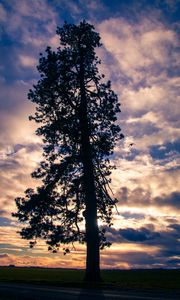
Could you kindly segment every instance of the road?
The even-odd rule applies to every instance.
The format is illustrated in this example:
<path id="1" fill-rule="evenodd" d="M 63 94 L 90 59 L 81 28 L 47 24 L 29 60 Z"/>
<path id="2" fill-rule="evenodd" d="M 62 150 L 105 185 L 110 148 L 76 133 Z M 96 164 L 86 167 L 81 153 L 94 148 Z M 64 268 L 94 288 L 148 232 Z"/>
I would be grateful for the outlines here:
<path id="1" fill-rule="evenodd" d="M 152 291 L 152 292 L 128 291 L 120 291 L 91 289 L 67 288 L 62 287 L 42 286 L 34 285 L 30 284 L 14 283 L 0 283 L 0 299 L 3 300 L 91 300 L 95 299 L 100 300 L 134 300 L 165 300 L 165 299 L 169 300 L 180 299 L 180 294 L 160 292 L 156 293 Z"/>

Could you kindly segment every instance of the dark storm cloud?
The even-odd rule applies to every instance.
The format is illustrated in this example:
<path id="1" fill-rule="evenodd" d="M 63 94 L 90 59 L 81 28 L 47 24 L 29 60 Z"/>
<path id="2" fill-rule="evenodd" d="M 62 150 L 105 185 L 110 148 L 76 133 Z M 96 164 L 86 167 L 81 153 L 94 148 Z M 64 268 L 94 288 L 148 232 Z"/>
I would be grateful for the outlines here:
<path id="1" fill-rule="evenodd" d="M 166 207 L 170 207 L 178 209 L 180 208 L 180 192 L 176 191 L 169 194 L 170 195 L 165 195 L 153 198 L 150 192 L 145 190 L 141 188 L 137 188 L 131 191 L 126 187 L 122 187 L 117 194 L 117 197 L 119 201 L 119 206 L 123 205 L 136 206 L 143 206 Z"/>
<path id="2" fill-rule="evenodd" d="M 171 206 L 177 208 L 179 208 L 180 210 L 180 192 L 174 192 L 169 195 L 164 197 L 157 197 L 154 199 L 156 207 L 157 206 Z"/>
<path id="3" fill-rule="evenodd" d="M 157 255 L 148 251 L 143 251 L 143 248 L 142 251 L 137 251 L 139 252 L 133 251 L 127 251 L 127 250 L 115 253 L 113 253 L 109 256 L 106 257 L 106 261 L 107 265 L 111 265 L 114 269 L 122 265 L 120 264 L 127 263 L 129 267 L 136 269 L 147 268 L 151 269 L 154 268 L 178 268 L 180 265 L 180 260 L 177 258 L 172 258 L 166 257 L 162 255 Z M 103 253 L 102 256 L 103 258 Z"/>
<path id="4" fill-rule="evenodd" d="M 138 230 L 136 230 L 132 228 L 121 229 L 119 230 L 119 234 L 125 239 L 129 241 L 138 242 L 143 242 L 149 240 L 156 239 L 154 238 L 159 238 L 160 234 L 156 232 L 152 232 L 148 229 L 143 227 Z"/>
<path id="5" fill-rule="evenodd" d="M 4 227 L 8 226 L 12 226 L 12 220 L 8 218 L 4 217 L 0 217 L 0 226 Z"/>
<path id="6" fill-rule="evenodd" d="M 168 227 L 174 230 L 178 233 L 179 233 L 180 236 L 180 224 L 174 223 L 175 224 L 170 224 Z"/>
<path id="7" fill-rule="evenodd" d="M 176 265 L 180 266 L 180 258 L 175 258 L 177 259 L 171 259 L 167 260 L 167 264 L 170 265 L 175 266 L 173 265 L 177 266 Z"/>
<path id="8" fill-rule="evenodd" d="M 125 187 L 121 187 L 119 191 L 116 196 L 119 201 L 119 206 L 123 205 L 136 206 L 146 206 L 150 205 L 152 200 L 151 198 L 151 194 L 147 191 L 142 188 L 136 188 L 133 190 L 128 189 L 130 188 Z"/>
<path id="9" fill-rule="evenodd" d="M 174 259 L 175 256 L 175 258 L 180 256 L 180 246 L 179 241 L 180 235 L 172 231 L 165 231 L 160 233 L 161 235 L 159 239 L 155 241 L 157 242 L 156 243 L 152 245 L 158 246 L 160 250 L 159 251 L 158 255 L 159 257 L 163 257 L 169 259 Z M 148 245 L 150 245 L 149 242 Z"/>
<path id="10" fill-rule="evenodd" d="M 107 236 L 110 241 L 113 242 L 120 242 L 124 241 L 129 242 L 133 242 L 151 245 L 152 246 L 159 245 L 163 251 L 169 249 L 169 247 L 173 249 L 173 246 L 175 249 L 178 244 L 178 239 L 180 236 L 180 231 L 179 224 L 172 224 L 166 227 L 165 227 L 163 231 L 155 231 L 154 228 L 153 223 L 152 225 L 152 229 L 150 229 L 151 226 L 141 227 L 137 229 L 131 228 L 129 227 L 121 229 L 109 228 L 105 227 L 107 232 Z"/>
<path id="11" fill-rule="evenodd" d="M 180 249 L 179 240 L 180 236 L 179 231 L 180 231 L 179 224 L 172 224 L 169 226 L 165 227 L 163 231 L 154 231 L 153 226 L 151 231 L 150 226 L 142 227 L 138 229 L 130 228 L 117 229 L 111 228 L 106 228 L 107 232 L 106 234 L 107 238 L 110 242 L 117 243 L 127 243 L 142 244 L 142 252 L 143 250 L 143 246 L 149 247 L 149 251 L 153 247 L 157 247 L 156 255 L 146 254 L 142 253 L 140 254 L 135 252 L 133 258 L 131 256 L 131 251 L 120 255 L 122 260 L 130 262 L 128 263 L 134 262 L 140 265 L 152 265 L 161 264 L 167 267 L 167 266 L 171 267 L 173 266 L 177 267 L 179 263 L 179 259 L 175 259 L 180 255 Z"/>
<path id="12" fill-rule="evenodd" d="M 112 253 L 111 255 L 106 257 L 106 261 L 107 265 L 111 265 L 113 268 L 117 268 L 117 265 L 123 263 L 127 263 L 130 267 L 135 268 L 149 268 L 156 267 L 156 264 L 159 263 L 159 259 L 155 259 L 157 258 L 153 255 L 147 252 L 143 251 L 143 250 L 138 252 L 131 250 L 127 251 L 126 249 L 124 252 L 120 251 L 122 252 Z"/>
<path id="13" fill-rule="evenodd" d="M 7 254 L 0 254 L 0 259 L 7 258 L 10 256 Z"/>
<path id="14" fill-rule="evenodd" d="M 125 228 L 117 230 L 113 228 L 109 228 L 107 229 L 107 233 L 108 239 L 112 242 L 121 242 L 127 240 L 125 241 L 132 242 L 145 242 L 154 239 L 158 239 L 160 236 L 161 235 L 157 232 L 151 231 L 150 229 L 143 227 L 142 227 L 138 229 L 129 228 Z"/>

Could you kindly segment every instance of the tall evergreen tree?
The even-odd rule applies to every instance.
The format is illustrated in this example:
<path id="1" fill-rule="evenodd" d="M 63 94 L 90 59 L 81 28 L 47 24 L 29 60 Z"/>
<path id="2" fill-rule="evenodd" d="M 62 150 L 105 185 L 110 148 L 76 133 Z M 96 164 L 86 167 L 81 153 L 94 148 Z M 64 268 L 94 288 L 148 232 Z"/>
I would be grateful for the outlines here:
<path id="1" fill-rule="evenodd" d="M 116 141 L 123 138 L 120 127 L 116 122 L 120 107 L 117 96 L 112 90 L 110 81 L 103 83 L 104 75 L 99 74 L 98 67 L 100 62 L 95 53 L 95 47 L 100 47 L 100 37 L 93 26 L 83 21 L 78 25 L 66 24 L 61 28 L 57 27 L 57 33 L 60 37 L 60 46 L 55 53 L 51 48 L 47 47 L 45 55 L 40 54 L 38 69 L 41 78 L 29 93 L 28 98 L 36 104 L 36 111 L 34 116 L 29 118 L 42 125 L 37 129 L 36 134 L 43 137 L 44 146 L 43 151 L 44 159 L 36 170 L 32 173 L 32 177 L 42 179 L 42 185 L 35 190 L 27 189 L 24 197 L 16 198 L 17 212 L 12 214 L 25 224 L 21 232 L 22 238 L 30 240 L 30 247 L 34 246 L 38 237 L 46 240 L 49 250 L 55 252 L 62 245 L 65 254 L 69 252 L 68 245 L 75 242 L 86 243 L 87 247 L 86 266 L 86 272 L 85 279 L 89 281 L 100 281 L 100 250 L 110 245 L 106 239 L 103 227 L 98 227 L 98 220 L 102 220 L 102 224 L 111 226 L 112 210 L 117 200 L 111 197 L 110 186 L 110 176 L 112 167 L 109 158 L 113 151 Z"/>

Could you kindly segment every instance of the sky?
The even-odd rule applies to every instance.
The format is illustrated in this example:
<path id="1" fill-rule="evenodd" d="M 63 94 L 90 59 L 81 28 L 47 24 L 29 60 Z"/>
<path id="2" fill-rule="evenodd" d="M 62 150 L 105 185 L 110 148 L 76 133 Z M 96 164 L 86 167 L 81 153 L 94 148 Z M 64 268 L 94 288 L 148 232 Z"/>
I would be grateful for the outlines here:
<path id="1" fill-rule="evenodd" d="M 10 214 L 16 211 L 15 198 L 23 195 L 24 190 L 36 184 L 30 175 L 41 160 L 42 152 L 42 142 L 35 134 L 36 125 L 28 121 L 28 116 L 34 112 L 34 105 L 26 99 L 28 91 L 37 81 L 39 77 L 36 67 L 40 54 L 48 45 L 55 49 L 59 46 L 59 39 L 56 33 L 56 27 L 63 25 L 64 21 L 77 24 L 84 19 L 95 26 L 95 30 L 99 32 L 103 46 L 96 51 L 102 62 L 100 68 L 112 84 L 113 89 L 118 95 L 122 111 L 118 121 L 126 138 L 116 146 L 112 159 L 117 168 L 112 174 L 112 186 L 115 196 L 119 199 L 118 208 L 119 214 L 114 210 L 114 224 L 108 231 L 107 235 L 112 244 L 111 248 L 101 251 L 101 268 L 176 268 L 180 266 L 180 216 L 179 151 L 180 147 L 179 136 L 179 90 L 180 82 L 178 66 L 179 62 L 179 36 L 180 0 L 170 0 L 75 0 L 0 0 L 0 171 L 0 265 L 56 267 L 85 268 L 85 248 L 79 245 L 68 255 L 64 256 L 62 252 L 53 254 L 48 252 L 44 241 L 40 240 L 34 249 L 30 249 L 28 240 L 22 240 L 17 232 L 21 225 Z"/>

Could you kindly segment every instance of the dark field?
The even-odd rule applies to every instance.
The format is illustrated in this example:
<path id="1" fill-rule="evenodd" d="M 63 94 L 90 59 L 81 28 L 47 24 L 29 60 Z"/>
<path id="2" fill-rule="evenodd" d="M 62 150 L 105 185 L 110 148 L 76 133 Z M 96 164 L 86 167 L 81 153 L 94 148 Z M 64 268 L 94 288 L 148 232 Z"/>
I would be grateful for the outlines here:
<path id="1" fill-rule="evenodd" d="M 180 270 L 174 270 L 102 270 L 102 277 L 103 281 L 100 286 L 107 288 L 126 289 L 150 289 L 157 290 L 161 289 L 166 290 L 180 290 Z M 83 281 L 84 274 L 84 270 L 55 269 L 41 268 L 29 268 L 7 267 L 0 267 L 0 282 L 29 283 L 36 284 L 62 286 L 77 287 L 81 287 L 85 285 Z"/>

